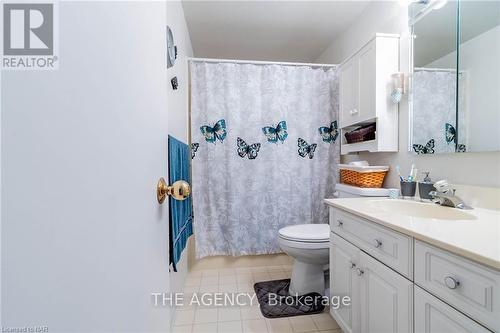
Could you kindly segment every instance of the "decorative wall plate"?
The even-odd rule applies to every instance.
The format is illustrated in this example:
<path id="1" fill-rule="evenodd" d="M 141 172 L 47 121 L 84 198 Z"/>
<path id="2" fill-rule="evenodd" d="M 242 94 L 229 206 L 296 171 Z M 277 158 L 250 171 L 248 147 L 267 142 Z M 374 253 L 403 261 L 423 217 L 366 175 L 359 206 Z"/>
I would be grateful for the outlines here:
<path id="1" fill-rule="evenodd" d="M 177 47 L 175 46 L 173 34 L 169 26 L 167 26 L 167 68 L 169 68 L 173 66 L 177 57 Z"/>

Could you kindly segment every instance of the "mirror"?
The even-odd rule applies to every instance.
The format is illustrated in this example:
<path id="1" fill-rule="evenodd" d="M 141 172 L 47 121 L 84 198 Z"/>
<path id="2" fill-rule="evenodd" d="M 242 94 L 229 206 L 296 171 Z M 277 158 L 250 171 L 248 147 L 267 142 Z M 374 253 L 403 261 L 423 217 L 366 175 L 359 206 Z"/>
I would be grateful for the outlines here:
<path id="1" fill-rule="evenodd" d="M 476 152 L 481 151 L 500 151 L 500 1 L 460 1 L 460 30 L 459 59 L 459 72 L 463 74 L 463 106 L 459 105 L 459 115 L 464 114 L 465 121 L 462 125 L 468 134 L 464 140 L 468 146 L 468 151 Z"/>
<path id="2" fill-rule="evenodd" d="M 500 151 L 500 1 L 435 1 L 423 0 L 410 5 L 409 13 L 413 39 L 412 48 L 412 79 L 410 104 L 411 116 L 410 132 L 411 140 L 411 150 L 419 154 L 491 151 Z"/>

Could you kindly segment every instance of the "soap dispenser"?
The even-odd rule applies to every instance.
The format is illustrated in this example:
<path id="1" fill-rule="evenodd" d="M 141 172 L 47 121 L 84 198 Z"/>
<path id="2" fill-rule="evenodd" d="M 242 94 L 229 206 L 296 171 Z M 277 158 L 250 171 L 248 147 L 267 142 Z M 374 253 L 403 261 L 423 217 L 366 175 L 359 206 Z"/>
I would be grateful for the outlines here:
<path id="1" fill-rule="evenodd" d="M 425 176 L 422 181 L 418 183 L 419 193 L 420 199 L 428 199 L 428 200 L 432 199 L 429 193 L 436 190 L 434 186 L 434 184 L 429 176 L 430 172 L 422 172 Z"/>

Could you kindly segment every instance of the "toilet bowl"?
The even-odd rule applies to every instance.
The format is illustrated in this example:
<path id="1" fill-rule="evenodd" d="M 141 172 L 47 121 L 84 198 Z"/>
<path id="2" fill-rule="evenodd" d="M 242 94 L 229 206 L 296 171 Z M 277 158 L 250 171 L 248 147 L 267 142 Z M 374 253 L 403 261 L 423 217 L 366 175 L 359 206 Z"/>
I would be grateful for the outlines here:
<path id="1" fill-rule="evenodd" d="M 313 292 L 317 292 L 323 296 L 325 289 L 324 267 L 329 261 L 329 241 L 330 229 L 328 224 L 303 224 L 285 227 L 279 230 L 279 244 L 282 250 L 289 255 L 294 258 L 294 262 L 289 291 L 291 295 L 301 295 Z"/>
<path id="2" fill-rule="evenodd" d="M 325 265 L 329 263 L 329 245 L 330 229 L 328 224 L 303 224 L 283 228 L 279 230 L 279 244 L 282 250 L 289 255 L 294 258 L 294 263 L 289 291 L 293 295 L 297 294 L 301 295 L 312 292 L 316 292 L 324 295 L 327 287 L 325 284 L 324 271 Z M 361 188 L 343 184 L 336 184 L 334 196 L 339 198 L 360 197 L 388 197 L 388 190 L 383 188 Z"/>

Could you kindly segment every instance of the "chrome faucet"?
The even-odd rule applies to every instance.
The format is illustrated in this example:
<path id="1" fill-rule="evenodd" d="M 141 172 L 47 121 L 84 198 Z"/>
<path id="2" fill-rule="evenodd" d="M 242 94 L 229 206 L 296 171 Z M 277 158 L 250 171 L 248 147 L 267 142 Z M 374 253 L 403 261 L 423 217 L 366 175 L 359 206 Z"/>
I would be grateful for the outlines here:
<path id="1" fill-rule="evenodd" d="M 429 194 L 432 198 L 434 202 L 440 204 L 441 206 L 445 206 L 462 209 L 472 209 L 471 207 L 467 206 L 463 200 L 457 196 L 455 194 L 455 189 L 450 189 L 452 190 L 447 190 L 442 192 L 440 191 L 433 191 L 429 192 Z"/>

